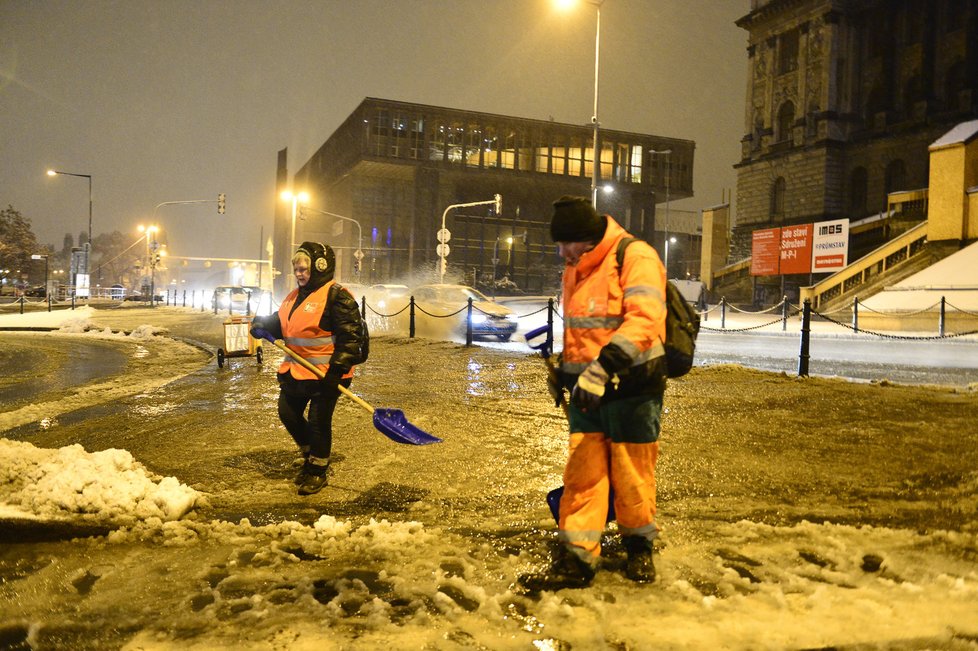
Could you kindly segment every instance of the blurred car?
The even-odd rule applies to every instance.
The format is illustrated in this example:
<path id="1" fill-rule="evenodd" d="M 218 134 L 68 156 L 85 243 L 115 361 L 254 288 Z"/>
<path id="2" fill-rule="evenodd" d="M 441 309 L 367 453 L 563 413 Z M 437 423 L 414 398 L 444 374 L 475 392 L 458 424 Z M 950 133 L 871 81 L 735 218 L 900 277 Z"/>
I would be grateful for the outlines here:
<path id="1" fill-rule="evenodd" d="M 472 330 L 473 338 L 494 338 L 500 341 L 509 341 L 519 325 L 516 313 L 509 308 L 493 301 L 477 290 L 469 286 L 448 284 L 431 284 L 417 287 L 411 293 L 415 300 L 416 305 L 431 317 L 442 317 L 458 312 L 454 317 L 458 324 L 455 329 L 455 333 L 465 337 L 467 327 L 466 318 L 468 300 L 472 298 Z"/>
<path id="2" fill-rule="evenodd" d="M 367 303 L 379 311 L 383 312 L 395 302 L 402 305 L 405 301 L 394 299 L 407 299 L 410 294 L 410 290 L 406 285 L 396 284 L 374 284 L 365 293 Z"/>
<path id="3" fill-rule="evenodd" d="M 46 288 L 42 285 L 33 287 L 24 291 L 24 295 L 30 297 L 46 297 Z"/>
<path id="4" fill-rule="evenodd" d="M 212 309 L 219 311 L 228 311 L 232 313 L 249 314 L 256 315 L 269 313 L 271 297 L 269 293 L 256 286 L 217 286 L 214 291 L 212 302 Z"/>

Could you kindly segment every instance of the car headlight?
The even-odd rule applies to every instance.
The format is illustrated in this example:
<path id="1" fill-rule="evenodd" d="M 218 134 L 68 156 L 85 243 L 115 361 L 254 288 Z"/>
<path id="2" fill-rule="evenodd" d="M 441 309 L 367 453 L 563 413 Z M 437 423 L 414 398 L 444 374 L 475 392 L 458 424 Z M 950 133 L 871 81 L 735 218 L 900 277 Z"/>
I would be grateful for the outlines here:
<path id="1" fill-rule="evenodd" d="M 507 321 L 516 322 L 518 321 L 518 318 L 516 314 L 507 314 L 505 317 Z"/>
<path id="2" fill-rule="evenodd" d="M 479 313 L 474 313 L 471 318 L 473 324 L 483 324 L 486 320 L 486 315 Z"/>

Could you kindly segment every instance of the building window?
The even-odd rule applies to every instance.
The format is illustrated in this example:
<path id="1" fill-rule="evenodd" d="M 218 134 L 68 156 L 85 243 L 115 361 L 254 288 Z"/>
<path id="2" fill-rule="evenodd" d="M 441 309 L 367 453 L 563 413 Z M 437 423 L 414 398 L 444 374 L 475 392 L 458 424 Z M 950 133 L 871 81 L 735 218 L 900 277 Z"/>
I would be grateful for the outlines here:
<path id="1" fill-rule="evenodd" d="M 795 29 L 784 33 L 779 37 L 778 48 L 778 74 L 784 74 L 795 71 L 798 66 L 799 42 L 799 31 Z"/>
<path id="2" fill-rule="evenodd" d="M 501 156 L 501 167 L 505 169 L 516 169 L 517 133 L 512 130 L 507 130 L 503 144 L 503 150 Z"/>
<path id="3" fill-rule="evenodd" d="M 849 212 L 853 218 L 859 218 L 865 216 L 867 212 L 867 202 L 868 174 L 866 168 L 862 167 L 857 167 L 850 173 L 849 192 Z"/>
<path id="4" fill-rule="evenodd" d="M 567 174 L 574 176 L 583 176 L 582 171 L 584 168 L 583 160 L 585 155 L 584 150 L 584 146 L 579 136 L 570 136 L 570 140 L 567 155 Z M 590 173 L 590 167 L 588 164 L 586 172 Z"/>
<path id="5" fill-rule="evenodd" d="M 468 167 L 481 167 L 481 154 L 483 133 L 480 125 L 476 123 L 470 123 L 467 127 L 465 134 L 465 150 L 464 154 L 465 164 Z"/>
<path id="6" fill-rule="evenodd" d="M 792 140 L 792 131 L 795 113 L 793 103 L 787 100 L 780 108 L 778 112 L 777 125 L 777 131 L 775 135 L 776 142 L 783 142 Z"/>
<path id="7" fill-rule="evenodd" d="M 892 161 L 887 165 L 885 173 L 885 193 L 888 195 L 893 192 L 908 190 L 906 186 L 906 165 L 900 158 Z"/>
<path id="8" fill-rule="evenodd" d="M 784 204 L 786 185 L 784 177 L 778 177 L 774 182 L 771 189 L 770 202 L 770 213 L 771 221 L 780 223 L 784 221 Z"/>
<path id="9" fill-rule="evenodd" d="M 424 122 L 423 118 L 415 118 L 411 120 L 411 127 L 409 135 L 409 155 L 412 160 L 421 160 L 423 157 L 424 135 Z"/>
<path id="10" fill-rule="evenodd" d="M 557 175 L 565 175 L 568 173 L 567 168 L 568 149 L 565 144 L 567 142 L 560 137 L 560 141 L 551 147 L 551 156 L 550 160 L 551 168 L 551 173 Z"/>
<path id="11" fill-rule="evenodd" d="M 484 164 L 486 168 L 497 168 L 500 164 L 500 142 L 498 133 L 496 127 L 492 126 L 487 126 L 485 130 L 483 141 L 484 147 Z"/>
<path id="12" fill-rule="evenodd" d="M 428 151 L 428 159 L 434 161 L 441 161 L 445 159 L 445 154 L 447 143 L 447 138 L 448 128 L 444 123 L 440 123 L 431 131 L 430 141 Z"/>
<path id="13" fill-rule="evenodd" d="M 961 95 L 966 86 L 965 63 L 959 59 L 949 67 L 945 76 L 944 92 L 945 96 L 944 98 L 946 107 L 950 110 L 955 111 L 963 110 L 967 108 L 963 104 Z"/>

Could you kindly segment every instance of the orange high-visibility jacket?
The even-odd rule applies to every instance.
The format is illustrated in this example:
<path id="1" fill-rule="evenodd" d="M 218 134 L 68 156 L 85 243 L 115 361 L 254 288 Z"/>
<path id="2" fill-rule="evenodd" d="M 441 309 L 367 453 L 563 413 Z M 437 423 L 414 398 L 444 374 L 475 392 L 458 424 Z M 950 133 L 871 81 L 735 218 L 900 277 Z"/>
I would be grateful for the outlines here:
<path id="1" fill-rule="evenodd" d="M 298 297 L 298 289 L 294 289 L 283 301 L 278 312 L 284 342 L 293 350 L 325 373 L 328 369 L 330 359 L 334 351 L 334 337 L 332 332 L 321 329 L 320 324 L 327 305 L 329 290 L 335 281 L 330 281 L 307 296 L 305 300 L 293 311 L 293 307 Z M 289 371 L 296 380 L 310 380 L 319 379 L 309 370 L 286 354 L 278 370 L 278 374 Z M 354 376 L 352 367 L 343 377 L 346 378 Z"/>
<path id="2" fill-rule="evenodd" d="M 579 375 L 590 363 L 601 355 L 602 364 L 610 374 L 632 375 L 644 382 L 652 381 L 650 368 L 657 368 L 663 363 L 666 313 L 665 294 L 666 272 L 656 251 L 641 239 L 629 246 L 619 275 L 616 253 L 619 240 L 629 235 L 614 219 L 606 215 L 608 221 L 605 235 L 595 248 L 583 254 L 576 266 L 565 267 L 563 278 L 564 343 L 561 370 L 567 375 Z"/>

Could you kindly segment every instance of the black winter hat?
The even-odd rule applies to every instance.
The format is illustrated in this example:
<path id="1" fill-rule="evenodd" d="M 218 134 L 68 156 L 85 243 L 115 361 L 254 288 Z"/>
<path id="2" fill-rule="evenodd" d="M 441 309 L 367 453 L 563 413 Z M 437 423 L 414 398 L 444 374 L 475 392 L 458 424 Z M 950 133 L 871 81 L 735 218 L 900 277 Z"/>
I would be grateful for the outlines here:
<path id="1" fill-rule="evenodd" d="M 335 271 L 335 255 L 331 247 L 318 242 L 304 241 L 293 255 L 293 262 L 298 254 L 306 254 L 310 260 L 310 281 L 308 286 L 318 288 L 333 278 Z"/>
<path id="2" fill-rule="evenodd" d="M 583 197 L 565 195 L 553 203 L 554 208 L 551 224 L 551 236 L 554 242 L 596 242 L 602 239 L 606 230 L 607 220 L 596 212 L 587 198 Z"/>

